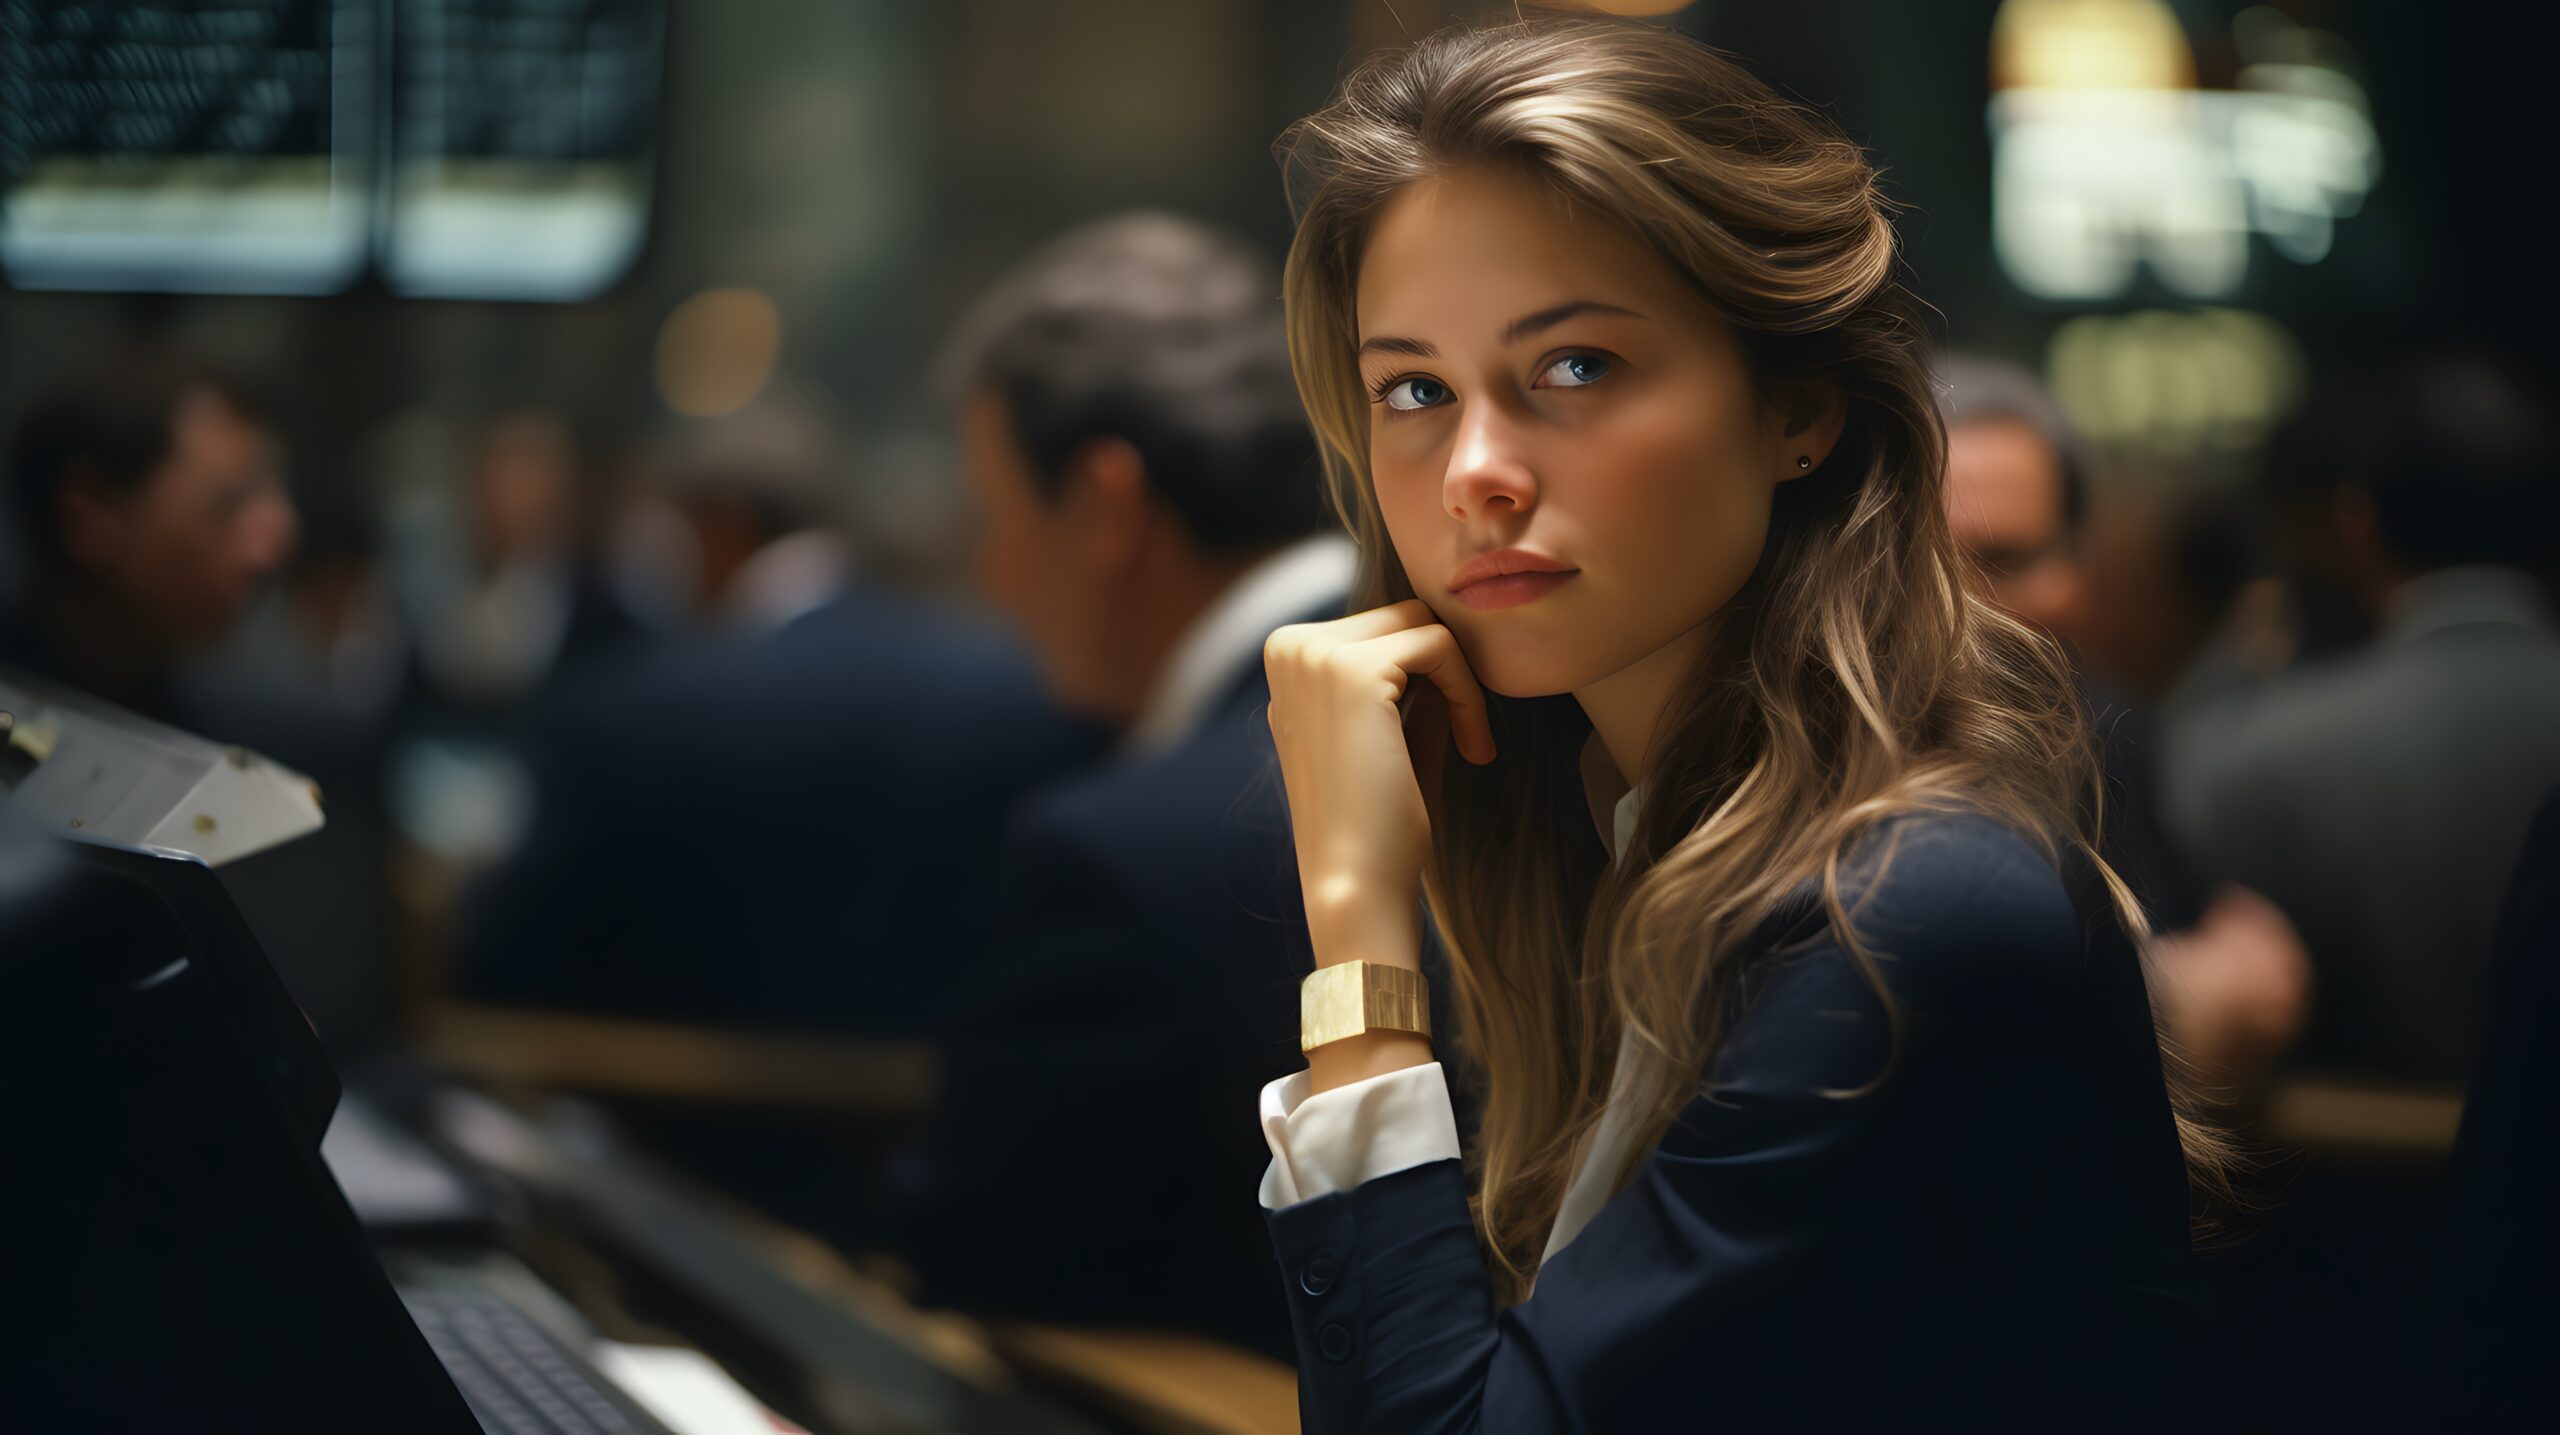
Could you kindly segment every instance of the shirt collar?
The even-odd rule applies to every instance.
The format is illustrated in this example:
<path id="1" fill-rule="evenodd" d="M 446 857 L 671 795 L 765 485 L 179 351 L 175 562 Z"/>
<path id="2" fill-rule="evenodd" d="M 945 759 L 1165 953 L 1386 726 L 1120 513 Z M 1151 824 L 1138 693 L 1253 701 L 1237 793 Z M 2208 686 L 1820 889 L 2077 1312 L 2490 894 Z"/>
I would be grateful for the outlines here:
<path id="1" fill-rule="evenodd" d="M 792 533 L 763 545 L 739 567 L 719 605 L 720 620 L 731 626 L 754 630 L 777 630 L 836 597 L 847 581 L 852 565 L 848 546 L 839 535 L 815 528 Z"/>
<path id="2" fill-rule="evenodd" d="M 1174 646 L 1120 748 L 1124 757 L 1145 756 L 1172 747 L 1196 728 L 1239 675 L 1258 660 L 1270 632 L 1348 593 L 1357 563 L 1357 549 L 1346 536 L 1331 532 L 1309 536 L 1270 555 L 1239 576 L 1191 624 Z"/>
<path id="3" fill-rule="evenodd" d="M 1596 731 L 1587 738 L 1580 755 L 1580 772 L 1591 817 L 1614 862 L 1628 849 L 1640 811 L 1643 795 L 1641 786 L 1627 784 Z"/>
<path id="4" fill-rule="evenodd" d="M 2453 627 L 2487 624 L 2547 631 L 2553 624 L 2547 598 L 2531 575 L 2515 569 L 2489 565 L 2462 565 L 2422 574 L 2405 582 L 2391 595 L 2384 625 L 2386 636 L 2394 642 L 2417 640 Z"/>

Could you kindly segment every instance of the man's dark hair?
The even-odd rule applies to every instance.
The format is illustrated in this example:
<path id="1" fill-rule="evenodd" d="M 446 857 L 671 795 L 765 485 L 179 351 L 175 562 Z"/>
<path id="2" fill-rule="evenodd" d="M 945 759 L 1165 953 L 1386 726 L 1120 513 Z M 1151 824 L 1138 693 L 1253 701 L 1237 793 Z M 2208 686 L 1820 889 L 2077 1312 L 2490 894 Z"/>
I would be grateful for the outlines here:
<path id="1" fill-rule="evenodd" d="M 238 414 L 263 427 L 271 423 L 268 409 L 254 390 L 236 375 L 199 356 L 168 350 L 131 348 L 72 369 L 48 384 L 21 413 L 8 448 L 6 478 L 9 513 L 31 551 L 48 564 L 61 559 L 58 509 L 63 488 L 76 476 L 84 476 L 115 493 L 132 492 L 170 457 L 178 406 L 187 394 L 201 389 L 213 392 Z"/>
<path id="2" fill-rule="evenodd" d="M 1948 428 L 1970 422 L 2005 420 L 2023 424 L 2043 439 L 2055 458 L 2064 538 L 2076 538 L 2084 524 L 2088 505 L 2087 466 L 2081 439 L 2046 388 L 2026 369 L 2010 362 L 1957 353 L 1945 360 L 1940 377 L 1941 413 Z"/>
<path id="3" fill-rule="evenodd" d="M 1140 455 L 1148 484 L 1203 548 L 1220 553 L 1245 552 L 1298 538 L 1328 522 L 1314 444 L 1291 377 L 1274 273 L 1243 247 L 1203 227 L 1171 216 L 1144 214 L 1105 221 L 1074 232 L 1042 252 L 982 300 L 963 326 L 947 373 L 958 391 L 989 391 L 999 398 L 1044 494 L 1054 496 L 1076 451 L 1096 439 L 1123 439 Z"/>
<path id="4" fill-rule="evenodd" d="M 2386 392 L 2378 436 L 2360 484 L 2371 497 L 2379 537 L 2397 559 L 2420 572 L 2469 562 L 2533 566 L 2552 557 L 2560 514 L 2560 475 L 2555 475 L 2551 423 L 2540 392 L 2512 368 L 2478 356 L 2439 356 L 2412 364 Z"/>

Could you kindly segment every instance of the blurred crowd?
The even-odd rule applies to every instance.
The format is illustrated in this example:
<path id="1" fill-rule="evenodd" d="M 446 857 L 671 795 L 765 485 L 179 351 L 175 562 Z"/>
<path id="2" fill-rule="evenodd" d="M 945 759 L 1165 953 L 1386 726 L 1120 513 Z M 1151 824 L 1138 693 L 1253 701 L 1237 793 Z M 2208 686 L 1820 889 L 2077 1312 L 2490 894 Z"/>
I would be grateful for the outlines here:
<path id="1" fill-rule="evenodd" d="M 974 561 L 919 580 L 846 516 L 869 457 L 825 399 L 778 381 L 732 413 L 613 433 L 537 392 L 452 434 L 389 423 L 361 448 L 368 472 L 302 474 L 294 430 L 247 377 L 145 337 L 57 372 L 10 421 L 4 468 L 16 541 L 0 660 L 305 770 L 327 793 L 328 831 L 229 868 L 224 876 L 325 1040 L 350 1054 L 385 1047 L 453 1004 L 555 1010 L 824 1040 L 929 1042 L 939 1097 L 892 1129 L 750 1146 L 671 1139 L 670 1151 L 854 1250 L 890 1253 L 923 1298 L 981 1311 L 1202 1329 L 1278 1352 L 1288 1347 L 1252 1188 L 1265 1155 L 1246 1113 L 1260 1082 L 1294 1061 L 1294 982 L 1306 963 L 1285 810 L 1263 748 L 1260 646 L 1272 627 L 1340 612 L 1354 559 L 1324 510 L 1264 256 L 1191 222 L 1140 213 L 1064 236 L 975 303 L 941 357 L 956 490 L 974 516 Z M 2451 1140 L 2325 1165 L 2285 1144 L 2312 1099 L 2457 1100 L 2485 1072 L 2542 1104 L 2474 1098 L 2472 1115 L 2531 1128 L 2550 1114 L 2531 1001 L 2492 999 L 2520 970 L 2556 866 L 2552 796 L 2560 787 L 2560 486 L 2544 375 L 2485 353 L 2436 352 L 2313 370 L 2308 399 L 2239 476 L 2171 484 L 2082 439 L 2029 368 L 1965 353 L 1944 364 L 1948 519 L 1978 560 L 1983 592 L 2073 653 L 2106 760 L 2106 852 L 2152 913 L 2155 1003 L 2263 1161 L 2229 1259 L 2228 1361 L 2304 1382 L 2336 1376 L 2384 1327 L 2362 1318 L 2438 1269 L 2417 1211 L 2461 1195 Z"/>

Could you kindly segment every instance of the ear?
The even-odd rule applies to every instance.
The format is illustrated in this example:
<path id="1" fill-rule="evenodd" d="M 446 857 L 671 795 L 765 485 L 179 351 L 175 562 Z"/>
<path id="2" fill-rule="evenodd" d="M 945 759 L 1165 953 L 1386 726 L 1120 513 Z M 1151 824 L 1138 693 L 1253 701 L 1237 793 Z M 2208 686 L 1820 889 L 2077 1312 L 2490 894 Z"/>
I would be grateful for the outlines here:
<path id="1" fill-rule="evenodd" d="M 1131 564 L 1142 549 L 1156 503 L 1147 483 L 1144 460 L 1132 444 L 1114 436 L 1087 441 L 1071 455 L 1062 474 L 1057 504 L 1090 555 L 1101 567 L 1118 568 Z"/>
<path id="2" fill-rule="evenodd" d="M 99 474 L 84 465 L 67 473 L 56 495 L 54 519 L 60 552 L 75 568 L 96 569 L 109 565 L 123 546 L 126 526 L 124 504 Z"/>
<path id="3" fill-rule="evenodd" d="M 1780 482 L 1795 479 L 1820 468 L 1835 449 L 1845 425 L 1847 403 L 1837 387 L 1824 381 L 1790 385 L 1773 396 L 1770 407 L 1771 442 L 1777 469 L 1775 479 Z"/>

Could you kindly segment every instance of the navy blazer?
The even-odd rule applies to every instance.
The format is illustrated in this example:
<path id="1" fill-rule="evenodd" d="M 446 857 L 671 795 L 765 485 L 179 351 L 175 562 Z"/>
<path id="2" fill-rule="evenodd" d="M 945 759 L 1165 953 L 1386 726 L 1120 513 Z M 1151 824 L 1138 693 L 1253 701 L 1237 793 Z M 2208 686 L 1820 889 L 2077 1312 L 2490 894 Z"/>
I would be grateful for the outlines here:
<path id="1" fill-rule="evenodd" d="M 2075 863 L 2069 886 L 2034 846 L 1986 818 L 1928 814 L 1889 821 L 1844 871 L 1844 894 L 1892 1002 L 1886 1003 L 1838 941 L 1810 887 L 1755 933 L 1728 1033 L 1691 1102 L 1639 1172 L 1541 1272 L 1529 1301 L 1499 1310 L 1472 1228 L 1460 1162 L 1433 1162 L 1268 1213 L 1300 1352 L 1301 1417 L 1310 1432 L 1739 1430 L 1884 1414 L 2033 1419 L 2050 1426 L 2141 1421 L 2168 1377 L 2188 1273 L 2185 1177 L 2136 956 Z"/>

